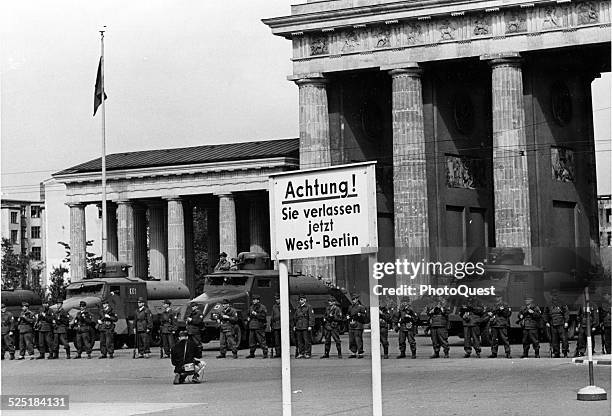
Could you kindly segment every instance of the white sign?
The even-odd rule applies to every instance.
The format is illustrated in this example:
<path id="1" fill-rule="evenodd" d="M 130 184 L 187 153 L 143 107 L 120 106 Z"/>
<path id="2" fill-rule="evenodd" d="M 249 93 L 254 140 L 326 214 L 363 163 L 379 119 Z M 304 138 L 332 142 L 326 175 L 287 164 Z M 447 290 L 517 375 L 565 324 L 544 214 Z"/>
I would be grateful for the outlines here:
<path id="1" fill-rule="evenodd" d="M 374 162 L 357 164 L 336 166 L 320 169 L 303 170 L 275 175 L 270 177 L 270 203 L 272 254 L 278 260 L 371 253 L 377 251 L 377 226 L 375 168 Z"/>

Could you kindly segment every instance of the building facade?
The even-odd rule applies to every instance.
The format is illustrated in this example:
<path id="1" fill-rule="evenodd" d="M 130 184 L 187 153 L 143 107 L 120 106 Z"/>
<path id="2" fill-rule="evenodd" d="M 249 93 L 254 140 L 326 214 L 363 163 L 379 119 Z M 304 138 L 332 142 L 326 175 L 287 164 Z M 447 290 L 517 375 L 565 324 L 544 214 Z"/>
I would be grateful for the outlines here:
<path id="1" fill-rule="evenodd" d="M 27 273 L 26 284 L 33 288 L 46 286 L 45 241 L 45 217 L 44 202 L 2 199 L 1 204 L 1 222 L 2 238 L 10 241 L 16 254 L 28 255 L 30 260 L 27 269 Z"/>

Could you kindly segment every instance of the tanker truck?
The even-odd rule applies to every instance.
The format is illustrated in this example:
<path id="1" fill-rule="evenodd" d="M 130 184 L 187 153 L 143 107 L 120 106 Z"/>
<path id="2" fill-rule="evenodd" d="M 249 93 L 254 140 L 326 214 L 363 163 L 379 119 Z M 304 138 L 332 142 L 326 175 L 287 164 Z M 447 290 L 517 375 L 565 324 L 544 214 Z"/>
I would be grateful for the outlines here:
<path id="1" fill-rule="evenodd" d="M 29 309 L 34 313 L 38 313 L 42 305 L 42 299 L 37 293 L 31 290 L 15 289 L 1 290 L 1 302 L 7 307 L 7 311 L 11 312 L 16 319 L 20 316 L 22 309 L 22 302 L 26 301 L 30 305 Z M 19 333 L 16 327 L 15 329 L 13 338 L 14 340 L 15 348 L 19 350 Z M 37 337 L 35 337 L 35 342 L 37 341 Z"/>
<path id="2" fill-rule="evenodd" d="M 79 302 L 86 301 L 88 311 L 97 322 L 102 308 L 101 301 L 106 298 L 118 317 L 115 330 L 115 347 L 119 348 L 126 344 L 131 348 L 134 344 L 133 327 L 138 298 L 143 297 L 147 303 L 153 315 L 154 325 L 152 333 L 152 345 L 159 345 L 159 316 L 163 310 L 162 302 L 165 298 L 172 302 L 172 309 L 178 314 L 180 308 L 188 303 L 191 297 L 189 290 L 183 283 L 172 281 L 148 280 L 128 277 L 129 264 L 118 262 L 107 262 L 102 264 L 96 277 L 75 282 L 68 285 L 66 289 L 66 298 L 61 307 L 69 313 L 70 317 L 74 318 L 79 309 Z M 55 309 L 59 306 L 55 305 Z"/>
<path id="3" fill-rule="evenodd" d="M 228 299 L 239 315 L 239 322 L 235 328 L 235 335 L 240 344 L 245 345 L 247 341 L 247 322 L 248 310 L 253 294 L 261 295 L 261 303 L 266 306 L 268 313 L 266 329 L 268 341 L 271 341 L 270 323 L 272 307 L 274 302 L 274 295 L 279 294 L 279 271 L 271 269 L 269 256 L 264 253 L 243 252 L 239 254 L 235 270 L 216 272 L 205 276 L 205 281 L 202 294 L 193 300 L 203 312 L 204 318 L 204 327 L 202 333 L 202 342 L 206 343 L 219 338 L 219 324 L 212 316 L 221 311 L 221 303 L 223 299 Z M 323 335 L 322 325 L 326 307 L 330 296 L 336 298 L 345 314 L 350 304 L 350 297 L 346 291 L 315 277 L 296 274 L 289 274 L 290 313 L 297 307 L 299 294 L 305 294 L 314 311 L 315 317 L 315 325 L 312 332 L 313 343 L 320 343 Z M 180 315 L 179 326 L 184 326 L 186 310 L 182 310 Z"/>

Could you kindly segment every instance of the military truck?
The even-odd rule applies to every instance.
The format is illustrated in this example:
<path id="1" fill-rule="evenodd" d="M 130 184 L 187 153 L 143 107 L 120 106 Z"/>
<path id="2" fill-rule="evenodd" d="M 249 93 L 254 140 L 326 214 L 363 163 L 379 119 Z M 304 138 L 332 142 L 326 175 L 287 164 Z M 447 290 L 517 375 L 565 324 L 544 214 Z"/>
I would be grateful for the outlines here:
<path id="1" fill-rule="evenodd" d="M 159 316 L 162 311 L 162 303 L 165 298 L 172 301 L 172 309 L 178 314 L 180 308 L 188 303 L 191 297 L 189 290 L 183 283 L 172 281 L 148 280 L 128 277 L 129 264 L 120 262 L 107 262 L 101 264 L 96 277 L 75 282 L 68 285 L 66 289 L 66 298 L 61 307 L 68 312 L 73 319 L 79 309 L 79 303 L 84 300 L 87 304 L 87 308 L 96 321 L 101 314 L 101 301 L 106 298 L 118 317 L 115 330 L 115 342 L 117 349 L 126 344 L 131 348 L 134 344 L 133 326 L 138 297 L 144 297 L 153 315 L 154 325 L 152 333 L 152 345 L 158 345 L 160 340 L 159 329 Z"/>
<path id="2" fill-rule="evenodd" d="M 239 315 L 239 322 L 235 329 L 236 338 L 244 345 L 247 339 L 247 322 L 248 310 L 253 294 L 261 295 L 261 303 L 267 307 L 268 315 L 267 336 L 271 342 L 270 327 L 270 317 L 275 294 L 279 294 L 279 272 L 272 269 L 269 256 L 264 253 L 243 252 L 239 254 L 235 270 L 216 272 L 205 276 L 205 282 L 202 294 L 194 299 L 203 312 L 205 319 L 201 340 L 205 343 L 219 338 L 219 325 L 212 315 L 220 311 L 222 299 L 228 299 Z M 350 297 L 346 291 L 315 277 L 296 274 L 289 274 L 290 303 L 290 314 L 297 307 L 299 294 L 305 294 L 315 313 L 315 325 L 312 332 L 313 343 L 320 343 L 323 335 L 322 323 L 329 297 L 335 297 L 345 313 L 350 305 Z M 182 310 L 179 325 L 184 325 L 186 311 Z"/>
<path id="3" fill-rule="evenodd" d="M 37 313 L 42 304 L 42 300 L 38 294 L 31 290 L 15 289 L 1 290 L 1 302 L 6 305 L 8 311 L 12 313 L 16 318 L 21 314 L 22 302 L 26 301 L 29 302 L 31 311 Z"/>

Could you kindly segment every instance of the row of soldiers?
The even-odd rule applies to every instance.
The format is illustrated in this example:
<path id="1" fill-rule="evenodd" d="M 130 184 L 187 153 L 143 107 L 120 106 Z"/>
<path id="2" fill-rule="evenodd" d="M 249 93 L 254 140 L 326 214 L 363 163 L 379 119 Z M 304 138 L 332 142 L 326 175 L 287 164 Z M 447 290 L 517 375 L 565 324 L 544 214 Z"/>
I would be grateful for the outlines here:
<path id="1" fill-rule="evenodd" d="M 543 325 L 552 349 L 551 353 L 555 358 L 567 357 L 569 353 L 568 331 L 570 323 L 569 307 L 561 302 L 557 291 L 553 291 L 551 303 L 542 310 L 534 301 L 533 296 L 527 296 L 523 307 L 518 312 L 518 322 L 522 329 L 523 358 L 529 357 L 529 347 L 533 346 L 536 358 L 540 358 L 540 331 Z M 512 312 L 511 307 L 503 301 L 503 296 L 497 296 L 495 304 L 491 307 L 485 307 L 474 299 L 462 306 L 459 311 L 463 324 L 465 358 L 471 357 L 473 349 L 477 358 L 481 357 L 481 329 L 483 325 L 490 335 L 491 351 L 489 358 L 497 358 L 499 345 L 503 345 L 506 358 L 512 358 L 508 334 Z M 403 301 L 396 312 L 392 313 L 384 306 L 380 306 L 380 319 L 381 343 L 383 347 L 383 358 L 388 358 L 388 330 L 393 327 L 399 334 L 399 347 L 400 353 L 397 358 L 406 358 L 406 340 L 410 346 L 412 358 L 416 358 L 416 343 L 415 338 L 420 320 L 418 315 L 412 308 L 409 301 Z M 428 319 L 428 325 L 434 352 L 430 358 L 439 358 L 442 349 L 445 359 L 449 357 L 448 331 L 450 310 L 443 301 L 425 308 Z M 601 328 L 603 335 L 603 348 L 605 353 L 610 354 L 611 311 L 610 302 L 610 293 L 605 293 L 604 303 L 596 310 L 588 312 L 592 329 Z M 574 356 L 583 356 L 586 350 L 587 324 L 587 311 L 580 309 L 577 319 L 577 345 Z"/>

